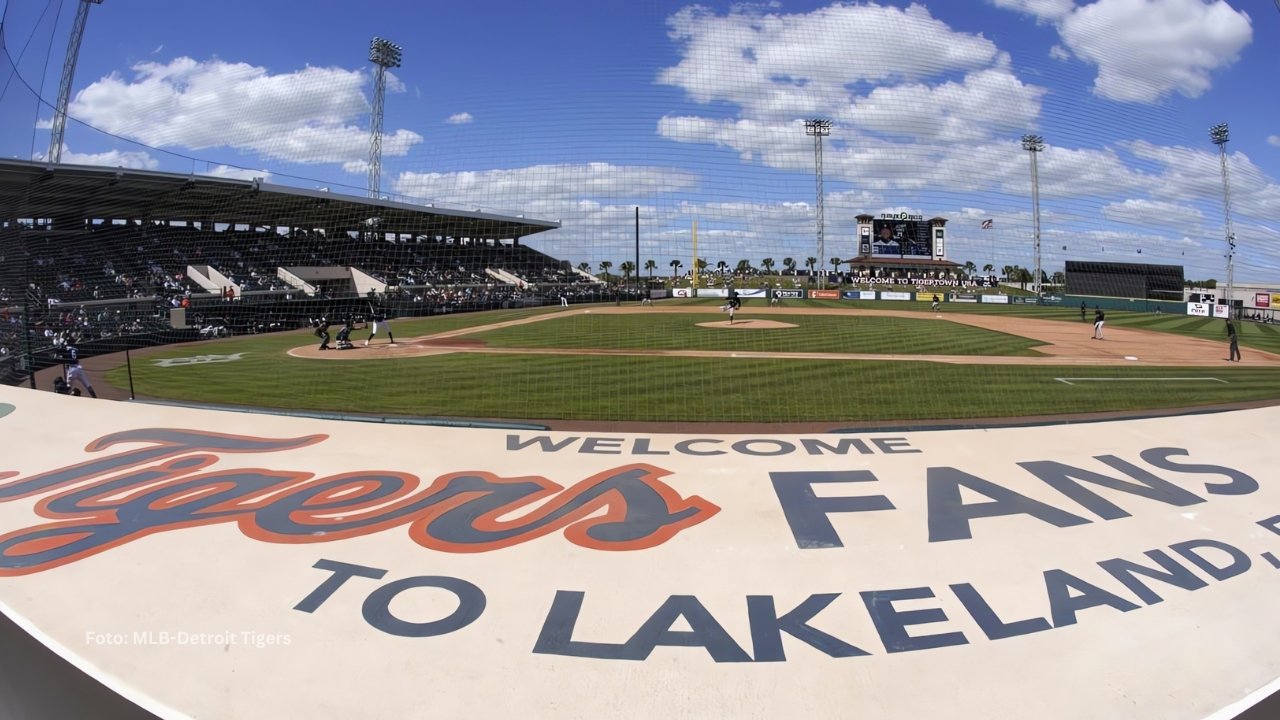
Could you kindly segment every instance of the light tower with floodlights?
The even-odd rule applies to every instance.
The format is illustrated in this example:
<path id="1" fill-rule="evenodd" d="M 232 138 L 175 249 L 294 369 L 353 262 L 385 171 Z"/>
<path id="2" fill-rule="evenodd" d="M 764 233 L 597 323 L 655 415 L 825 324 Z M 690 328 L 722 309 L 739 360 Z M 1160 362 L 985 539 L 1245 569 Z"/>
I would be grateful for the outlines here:
<path id="1" fill-rule="evenodd" d="M 817 203 L 816 208 L 817 256 L 820 281 L 820 287 L 825 287 L 824 256 L 825 249 L 824 226 L 824 189 L 822 151 L 823 146 L 822 138 L 830 134 L 832 123 L 829 119 L 810 119 L 805 121 L 805 128 L 806 134 L 814 137 L 815 166 Z"/>
<path id="2" fill-rule="evenodd" d="M 1038 166 L 1037 155 L 1044 150 L 1044 142 L 1043 137 L 1031 134 L 1022 136 L 1022 148 L 1030 153 L 1030 160 L 1033 209 L 1034 260 L 1033 290 L 1039 298 L 1042 289 L 1041 232 L 1038 181 Z"/>
<path id="3" fill-rule="evenodd" d="M 368 196 L 376 200 L 380 195 L 381 147 L 387 68 L 400 67 L 402 58 L 402 47 L 379 37 L 374 37 L 370 44 L 369 60 L 377 66 L 371 118 L 371 132 L 368 183 Z"/>
<path id="4" fill-rule="evenodd" d="M 1226 284 L 1226 291 L 1225 295 L 1229 314 L 1232 307 L 1235 243 L 1235 237 L 1232 224 L 1228 166 L 1226 147 L 1229 140 L 1229 127 L 1226 122 L 1210 127 L 1209 132 L 1211 140 L 1219 149 L 1220 163 L 1223 186 L 1223 198 L 1225 229 L 1225 235 L 1227 243 Z"/>
<path id="5" fill-rule="evenodd" d="M 50 144 L 47 159 L 50 164 L 59 164 L 63 146 L 67 115 L 71 89 L 78 60 L 78 55 L 87 19 L 90 5 L 101 4 L 102 0 L 81 0 L 72 27 L 68 43 L 52 125 Z"/>

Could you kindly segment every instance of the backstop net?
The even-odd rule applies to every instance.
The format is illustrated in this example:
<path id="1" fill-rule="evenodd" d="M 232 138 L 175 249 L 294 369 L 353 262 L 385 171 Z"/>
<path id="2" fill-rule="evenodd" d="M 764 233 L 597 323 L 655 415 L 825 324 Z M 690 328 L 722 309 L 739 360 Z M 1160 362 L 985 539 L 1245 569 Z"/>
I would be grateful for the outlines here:
<path id="1" fill-rule="evenodd" d="M 60 71 L 71 9 L 43 3 L 8 3 L 0 36 L 0 138 L 0 377 L 48 391 L 67 374 L 70 347 L 98 395 L 373 416 L 501 421 L 818 423 L 831 428 L 1137 410 L 1171 402 L 1210 403 L 1270 396 L 1264 375 L 1180 394 L 1154 393 L 1126 351 L 1086 374 L 1132 380 L 1105 396 L 1059 380 L 1079 375 L 1076 349 L 1047 351 L 1063 322 L 1083 341 L 1093 332 L 1079 317 L 1081 297 L 1112 310 L 1108 326 L 1222 341 L 1220 323 L 1186 324 L 1183 288 L 1225 293 L 1226 239 L 1218 149 L 1190 132 L 1172 104 L 1128 105 L 1127 125 L 1117 128 L 1095 104 L 1048 101 L 1053 93 L 1090 92 L 1051 52 L 1019 58 L 947 10 L 840 3 L 809 10 L 756 6 L 717 10 L 646 0 L 627 11 L 635 43 L 576 44 L 567 36 L 522 35 L 518 42 L 571 56 L 574 71 L 523 68 L 519 59 L 443 66 L 425 59 L 474 49 L 415 45 L 407 28 L 400 65 L 384 68 L 323 53 L 341 29 L 317 42 L 270 36 L 289 60 L 266 65 L 236 45 L 201 55 L 175 36 L 141 50 L 114 46 L 139 10 L 109 2 L 91 8 L 60 145 L 51 144 Z M 1280 186 L 1243 154 L 1230 153 L 1235 281 L 1265 294 L 1276 275 L 1274 205 Z M 354 58 L 368 39 L 350 36 Z"/>

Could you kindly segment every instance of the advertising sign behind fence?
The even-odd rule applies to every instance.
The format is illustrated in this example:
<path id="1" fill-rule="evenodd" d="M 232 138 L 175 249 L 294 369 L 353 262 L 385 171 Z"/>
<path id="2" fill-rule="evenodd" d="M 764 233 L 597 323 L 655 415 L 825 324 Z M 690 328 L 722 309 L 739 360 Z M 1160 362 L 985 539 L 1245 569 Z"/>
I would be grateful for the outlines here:
<path id="1" fill-rule="evenodd" d="M 912 299 L 912 293 L 908 292 L 890 291 L 882 291 L 878 294 L 881 300 L 903 301 L 908 301 Z"/>
<path id="2" fill-rule="evenodd" d="M 981 295 L 980 298 L 981 302 L 986 303 L 1005 304 L 1009 304 L 1009 296 L 996 294 L 998 295 Z"/>

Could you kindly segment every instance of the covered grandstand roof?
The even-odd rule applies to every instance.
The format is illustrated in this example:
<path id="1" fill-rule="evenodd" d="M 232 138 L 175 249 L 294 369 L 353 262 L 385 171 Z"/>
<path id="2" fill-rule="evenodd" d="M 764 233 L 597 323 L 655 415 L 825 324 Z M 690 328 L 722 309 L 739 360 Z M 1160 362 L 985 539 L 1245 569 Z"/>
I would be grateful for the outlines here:
<path id="1" fill-rule="evenodd" d="M 518 238 L 561 227 L 559 222 L 480 212 L 439 208 L 264 183 L 257 180 L 244 180 L 95 166 L 57 165 L 22 160 L 0 160 L 0 218 L 53 218 L 57 227 L 58 219 L 116 219 L 218 223 L 307 228 L 326 228 L 338 231 L 370 229 L 374 217 L 379 232 L 486 239 Z"/>

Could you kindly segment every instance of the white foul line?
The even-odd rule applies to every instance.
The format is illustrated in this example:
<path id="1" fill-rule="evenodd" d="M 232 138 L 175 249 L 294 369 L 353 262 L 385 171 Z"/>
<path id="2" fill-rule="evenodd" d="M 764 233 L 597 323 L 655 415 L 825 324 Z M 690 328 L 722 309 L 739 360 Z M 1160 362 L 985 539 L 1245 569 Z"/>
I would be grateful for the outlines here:
<path id="1" fill-rule="evenodd" d="M 1108 377 L 1058 377 L 1054 380 L 1073 386 L 1076 382 L 1129 382 L 1168 381 L 1210 381 L 1229 385 L 1229 381 L 1213 377 L 1150 377 L 1130 378 Z"/>

